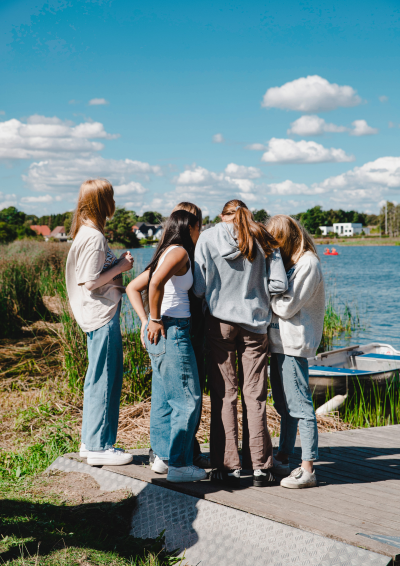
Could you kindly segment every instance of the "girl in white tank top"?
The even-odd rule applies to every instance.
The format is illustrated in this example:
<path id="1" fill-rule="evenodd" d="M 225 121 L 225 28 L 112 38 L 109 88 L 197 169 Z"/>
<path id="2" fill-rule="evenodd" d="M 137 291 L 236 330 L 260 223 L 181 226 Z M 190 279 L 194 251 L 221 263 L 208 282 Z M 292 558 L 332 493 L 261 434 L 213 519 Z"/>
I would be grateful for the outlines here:
<path id="1" fill-rule="evenodd" d="M 152 367 L 152 390 L 150 428 L 150 440 L 155 456 L 155 461 L 152 469 L 158 473 L 168 473 L 167 480 L 173 482 L 197 481 L 208 477 L 204 471 L 193 465 L 193 450 L 195 433 L 201 410 L 201 392 L 197 364 L 190 336 L 190 309 L 188 292 L 193 283 L 193 273 L 194 249 L 200 233 L 200 221 L 194 214 L 183 210 L 178 210 L 172 213 L 165 227 L 163 239 L 159 244 L 152 261 L 144 272 L 127 286 L 127 295 L 142 322 L 142 342 L 149 354 Z M 141 293 L 147 288 L 148 292 L 150 315 L 148 320 L 143 304 Z"/>
<path id="2" fill-rule="evenodd" d="M 164 295 L 161 306 L 161 316 L 167 316 L 175 318 L 190 318 L 190 306 L 188 292 L 193 284 L 193 274 L 192 272 L 190 259 L 188 256 L 189 267 L 186 273 L 180 276 L 174 275 L 167 281 L 164 287 Z M 171 246 L 160 258 L 156 269 L 154 273 L 158 271 L 168 253 L 180 246 Z"/>

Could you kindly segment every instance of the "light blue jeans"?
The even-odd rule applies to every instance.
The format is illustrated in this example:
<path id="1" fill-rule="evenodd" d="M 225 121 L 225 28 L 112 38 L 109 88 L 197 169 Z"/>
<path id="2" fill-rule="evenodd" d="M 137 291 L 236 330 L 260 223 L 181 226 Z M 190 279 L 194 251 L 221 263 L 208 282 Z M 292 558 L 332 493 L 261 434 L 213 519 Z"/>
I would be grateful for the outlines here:
<path id="1" fill-rule="evenodd" d="M 193 461 L 193 446 L 196 427 L 201 406 L 201 392 L 195 355 L 190 338 L 190 318 L 175 318 L 162 316 L 166 338 L 161 336 L 157 345 L 150 343 L 147 337 L 147 325 L 145 331 L 145 341 L 152 365 L 152 390 L 150 424 L 150 440 L 154 453 L 163 460 L 169 460 L 169 465 L 175 467 L 182 467 L 192 465 Z"/>
<path id="2" fill-rule="evenodd" d="M 299 428 L 302 450 L 302 461 L 315 461 L 318 457 L 318 432 L 316 419 L 309 382 L 308 362 L 306 358 L 273 353 L 271 357 L 270 379 L 275 408 L 281 417 L 281 423 L 279 451 L 288 455 L 293 454 L 297 432 L 297 425 Z"/>
<path id="3" fill-rule="evenodd" d="M 120 400 L 123 376 L 123 355 L 119 316 L 120 316 L 120 303 L 112 320 L 102 327 L 96 330 L 87 333 L 87 343 L 89 364 L 85 379 L 82 427 L 82 441 L 88 450 L 102 450 L 111 448 L 116 443 L 118 424 Z"/>

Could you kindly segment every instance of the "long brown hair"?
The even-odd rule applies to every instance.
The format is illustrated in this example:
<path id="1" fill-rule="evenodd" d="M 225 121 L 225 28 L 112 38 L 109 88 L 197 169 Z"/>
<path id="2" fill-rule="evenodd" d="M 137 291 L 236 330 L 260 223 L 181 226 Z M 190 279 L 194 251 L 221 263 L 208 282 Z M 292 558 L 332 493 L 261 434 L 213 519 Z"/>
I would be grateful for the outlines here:
<path id="1" fill-rule="evenodd" d="M 114 192 L 113 188 L 110 182 L 105 179 L 89 179 L 82 184 L 79 192 L 77 205 L 73 217 L 71 227 L 71 232 L 72 238 L 75 238 L 81 226 L 84 225 L 93 224 L 100 232 L 104 234 L 104 229 L 107 218 L 112 218 L 115 211 Z"/>
<path id="2" fill-rule="evenodd" d="M 262 248 L 265 258 L 270 256 L 274 248 L 278 248 L 279 244 L 269 232 L 264 224 L 255 221 L 251 212 L 243 201 L 237 199 L 233 199 L 225 204 L 220 216 L 233 216 L 233 222 L 237 236 L 239 249 L 243 256 L 251 262 L 255 259 L 257 251 L 257 242 Z"/>
<path id="3" fill-rule="evenodd" d="M 282 259 L 286 270 L 290 269 L 294 265 L 295 265 L 306 251 L 311 251 L 318 259 L 318 255 L 312 237 L 302 225 L 295 219 L 287 215 L 277 215 L 270 218 L 267 223 L 267 227 L 269 231 L 277 241 L 279 243 Z"/>
<path id="4" fill-rule="evenodd" d="M 193 214 L 197 217 L 200 225 L 200 229 L 201 231 L 202 223 L 202 212 L 200 208 L 196 205 L 192 203 L 188 202 L 182 202 L 178 204 L 177 204 L 172 211 L 171 214 L 176 211 L 180 210 L 184 210 Z"/>

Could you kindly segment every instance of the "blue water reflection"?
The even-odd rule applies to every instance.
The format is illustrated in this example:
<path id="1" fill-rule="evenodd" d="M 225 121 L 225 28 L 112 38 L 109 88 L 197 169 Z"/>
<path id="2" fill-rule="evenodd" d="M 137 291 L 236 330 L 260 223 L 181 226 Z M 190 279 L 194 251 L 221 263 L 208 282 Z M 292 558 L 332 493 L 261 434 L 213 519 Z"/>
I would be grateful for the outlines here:
<path id="1" fill-rule="evenodd" d="M 336 245 L 340 256 L 323 256 L 324 246 L 318 246 L 328 294 L 333 295 L 338 305 L 343 307 L 346 303 L 354 313 L 358 310 L 363 328 L 354 335 L 350 341 L 364 343 L 376 341 L 392 344 L 395 348 L 400 349 L 400 286 L 399 282 L 400 270 L 400 246 L 365 246 L 348 247 Z M 135 259 L 135 272 L 140 273 L 149 262 L 154 252 L 154 247 L 130 250 Z M 344 336 L 335 341 L 335 347 L 339 347 L 348 343 L 348 339 Z"/>

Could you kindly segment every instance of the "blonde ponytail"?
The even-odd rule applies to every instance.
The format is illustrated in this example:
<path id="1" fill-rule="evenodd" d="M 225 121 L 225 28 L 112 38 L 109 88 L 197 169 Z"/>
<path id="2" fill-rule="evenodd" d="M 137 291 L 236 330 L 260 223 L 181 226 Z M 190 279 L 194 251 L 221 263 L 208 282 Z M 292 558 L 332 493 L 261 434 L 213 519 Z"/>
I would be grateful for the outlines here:
<path id="1" fill-rule="evenodd" d="M 279 247 L 278 243 L 271 235 L 263 224 L 255 221 L 251 212 L 243 201 L 237 199 L 233 199 L 225 204 L 221 214 L 223 216 L 232 216 L 235 229 L 238 241 L 238 247 L 243 256 L 251 262 L 255 259 L 257 251 L 257 241 L 263 251 L 265 258 L 270 256 L 274 248 Z"/>

